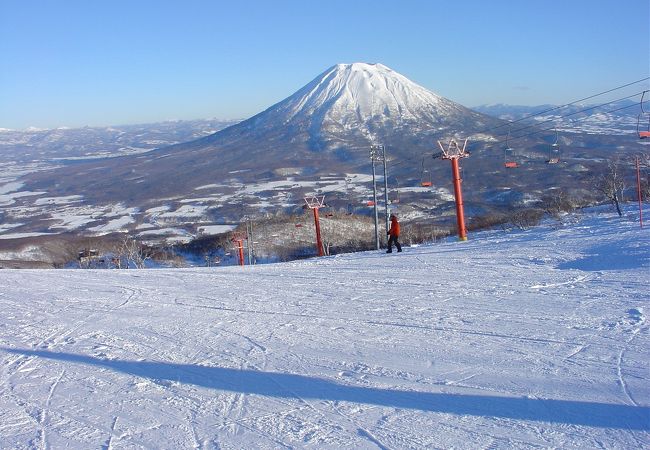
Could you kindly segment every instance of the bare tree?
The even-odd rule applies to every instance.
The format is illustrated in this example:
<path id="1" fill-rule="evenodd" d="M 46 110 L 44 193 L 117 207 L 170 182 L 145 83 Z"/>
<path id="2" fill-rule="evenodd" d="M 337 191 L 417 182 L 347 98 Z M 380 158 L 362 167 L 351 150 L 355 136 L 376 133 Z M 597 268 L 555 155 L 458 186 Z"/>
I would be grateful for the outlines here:
<path id="1" fill-rule="evenodd" d="M 534 227 L 539 225 L 544 216 L 544 211 L 539 209 L 533 208 L 527 208 L 514 211 L 510 216 L 510 222 L 520 230 L 527 230 Z"/>
<path id="2" fill-rule="evenodd" d="M 125 236 L 122 240 L 117 251 L 117 267 L 121 268 L 123 264 L 127 268 L 132 265 L 139 269 L 145 268 L 145 262 L 151 258 L 151 257 L 145 246 L 139 243 L 131 236 Z"/>
<path id="3" fill-rule="evenodd" d="M 609 160 L 606 172 L 596 178 L 595 185 L 596 190 L 615 205 L 618 215 L 622 217 L 622 212 L 620 207 L 620 203 L 622 200 L 622 193 L 626 186 L 623 176 L 620 160 L 617 158 Z"/>
<path id="4" fill-rule="evenodd" d="M 642 200 L 643 199 L 647 200 L 650 196 L 650 153 L 648 154 L 644 154 L 639 157 L 640 169 L 640 182 Z"/>
<path id="5" fill-rule="evenodd" d="M 559 189 L 552 189 L 550 192 L 542 197 L 540 202 L 540 206 L 548 216 L 556 221 L 556 224 L 562 225 L 565 220 L 569 220 L 575 217 L 576 213 L 579 213 L 580 201 L 574 197 L 569 196 L 566 191 Z"/>

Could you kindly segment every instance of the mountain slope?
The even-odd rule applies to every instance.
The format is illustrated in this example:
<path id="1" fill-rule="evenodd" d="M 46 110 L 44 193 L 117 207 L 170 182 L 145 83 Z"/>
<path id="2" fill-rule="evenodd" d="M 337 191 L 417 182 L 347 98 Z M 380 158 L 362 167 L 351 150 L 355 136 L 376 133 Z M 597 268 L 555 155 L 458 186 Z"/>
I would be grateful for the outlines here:
<path id="1" fill-rule="evenodd" d="M 2 329 L 0 351 L 3 374 L 0 383 L 0 448 L 398 448 L 644 448 L 650 438 L 650 343 L 646 281 L 650 259 L 650 235 L 639 226 L 632 208 L 622 220 L 611 209 L 583 213 L 579 224 L 563 228 L 545 226 L 519 234 L 494 231 L 474 234 L 467 243 L 453 241 L 413 248 L 392 255 L 370 252 L 270 265 L 182 270 L 0 270 Z"/>
<path id="2" fill-rule="evenodd" d="M 76 168 L 68 173 L 93 174 L 93 182 L 100 189 L 85 194 L 93 196 L 108 190 L 124 198 L 151 200 L 157 191 L 161 196 L 180 195 L 234 171 L 245 169 L 250 171 L 243 181 L 274 175 L 271 171 L 287 167 L 299 167 L 302 173 L 315 174 L 337 172 L 368 171 L 368 147 L 376 142 L 395 148 L 395 157 L 415 157 L 419 160 L 423 152 L 431 152 L 437 139 L 461 132 L 468 133 L 502 122 L 470 110 L 430 92 L 381 64 L 338 64 L 329 69 L 293 95 L 252 118 L 202 139 L 161 149 L 156 153 L 106 162 L 99 167 L 88 165 Z M 68 193 L 80 188 L 83 178 L 63 176 L 58 185 Z"/>

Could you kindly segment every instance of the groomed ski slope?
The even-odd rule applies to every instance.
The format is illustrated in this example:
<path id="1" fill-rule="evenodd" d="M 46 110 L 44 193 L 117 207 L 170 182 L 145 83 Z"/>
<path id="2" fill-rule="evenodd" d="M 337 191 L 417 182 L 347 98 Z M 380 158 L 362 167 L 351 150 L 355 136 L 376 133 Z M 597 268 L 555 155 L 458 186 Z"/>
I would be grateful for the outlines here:
<path id="1" fill-rule="evenodd" d="M 577 223 L 558 228 L 549 223 L 532 230 L 507 233 L 499 230 L 472 234 L 469 241 L 408 248 L 402 254 L 370 252 L 273 265 L 176 270 L 40 270 L 0 271 L 0 448 L 168 448 L 352 448 L 356 449 L 455 448 L 648 448 L 650 444 L 650 346 L 647 321 L 650 272 L 650 229 L 640 229 L 632 209 L 623 220 L 603 207 L 583 214 Z"/>

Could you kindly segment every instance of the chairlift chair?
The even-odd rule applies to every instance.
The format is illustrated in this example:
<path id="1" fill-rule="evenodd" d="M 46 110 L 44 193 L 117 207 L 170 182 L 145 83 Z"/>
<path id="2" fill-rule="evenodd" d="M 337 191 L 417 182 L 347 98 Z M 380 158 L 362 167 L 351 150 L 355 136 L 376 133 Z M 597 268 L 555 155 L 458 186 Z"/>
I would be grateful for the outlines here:
<path id="1" fill-rule="evenodd" d="M 555 141 L 550 145 L 549 150 L 549 156 L 547 162 L 549 164 L 558 164 L 560 161 L 561 153 L 561 149 L 559 143 L 558 145 L 559 135 L 556 128 L 556 131 Z"/>
<path id="2" fill-rule="evenodd" d="M 510 134 L 509 130 L 506 140 L 506 147 L 504 150 L 504 168 L 517 168 L 518 164 L 516 158 L 515 150 L 508 145 Z"/>
<path id="3" fill-rule="evenodd" d="M 505 163 L 504 164 L 505 168 L 517 168 L 519 167 L 517 162 L 506 159 Z M 513 150 L 511 149 L 505 149 L 508 150 Z"/>
<path id="4" fill-rule="evenodd" d="M 549 153 L 549 157 L 547 161 L 548 164 L 558 164 L 560 161 L 560 149 L 558 144 L 553 144 L 550 146 Z"/>
<path id="5" fill-rule="evenodd" d="M 637 133 L 640 139 L 650 138 L 650 112 L 646 112 L 643 107 L 643 100 L 646 92 L 650 92 L 647 90 L 643 91 L 640 103 L 641 113 L 637 117 Z M 647 129 L 643 130 L 641 128 L 642 118 L 645 127 L 645 118 L 647 115 L 648 121 Z"/>
<path id="6" fill-rule="evenodd" d="M 640 127 L 642 115 L 638 115 L 637 128 L 637 132 L 640 140 L 641 139 L 645 139 L 650 138 L 650 115 L 648 118 L 648 122 L 647 129 L 645 130 L 641 130 Z"/>
<path id="7" fill-rule="evenodd" d="M 432 187 L 431 174 L 424 166 L 424 157 L 422 161 L 421 177 L 421 181 L 420 185 L 423 187 Z"/>

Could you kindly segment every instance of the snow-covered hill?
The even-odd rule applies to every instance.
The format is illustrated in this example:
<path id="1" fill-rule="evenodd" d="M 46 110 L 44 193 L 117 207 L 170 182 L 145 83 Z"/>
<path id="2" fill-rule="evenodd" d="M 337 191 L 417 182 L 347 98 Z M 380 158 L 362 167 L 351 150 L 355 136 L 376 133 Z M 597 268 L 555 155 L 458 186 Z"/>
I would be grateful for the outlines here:
<path id="1" fill-rule="evenodd" d="M 354 63 L 334 65 L 291 96 L 250 119 L 251 132 L 262 137 L 266 131 L 284 129 L 289 134 L 298 130 L 308 133 L 310 148 L 321 150 L 341 145 L 337 139 L 351 145 L 357 139 L 367 140 L 364 144 L 383 143 L 385 139 L 395 141 L 399 135 L 406 133 L 420 133 L 431 134 L 432 129 L 436 131 L 458 129 L 459 125 L 474 121 L 473 127 L 484 127 L 487 117 L 476 113 L 433 92 L 415 83 L 404 76 L 381 64 Z M 229 133 L 215 135 L 216 141 Z M 243 123 L 241 129 L 248 124 Z"/>
<path id="2" fill-rule="evenodd" d="M 0 271 L 0 448 L 647 448 L 650 444 L 650 347 L 647 318 L 650 241 L 647 229 L 640 229 L 631 210 L 623 220 L 601 208 L 583 216 L 576 225 L 560 229 L 550 225 L 518 234 L 494 231 L 471 235 L 469 241 L 411 248 L 394 255 L 372 252 L 253 267 L 185 270 L 59 271 Z"/>

